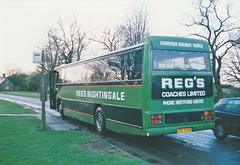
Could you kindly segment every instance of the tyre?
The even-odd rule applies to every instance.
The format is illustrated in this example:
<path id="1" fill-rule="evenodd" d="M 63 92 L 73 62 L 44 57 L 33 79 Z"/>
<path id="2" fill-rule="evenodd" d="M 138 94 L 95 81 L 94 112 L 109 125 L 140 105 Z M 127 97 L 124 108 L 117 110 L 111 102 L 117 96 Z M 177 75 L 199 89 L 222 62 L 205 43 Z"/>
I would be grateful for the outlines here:
<path id="1" fill-rule="evenodd" d="M 96 131 L 99 133 L 97 134 L 104 135 L 106 132 L 106 121 L 104 113 L 102 108 L 100 107 L 99 106 L 96 110 L 95 115 L 95 125 Z"/>
<path id="2" fill-rule="evenodd" d="M 216 123 L 216 125 L 214 129 L 214 133 L 215 137 L 217 137 L 219 139 L 223 139 L 227 138 L 228 134 L 226 128 L 224 127 L 222 123 Z"/>

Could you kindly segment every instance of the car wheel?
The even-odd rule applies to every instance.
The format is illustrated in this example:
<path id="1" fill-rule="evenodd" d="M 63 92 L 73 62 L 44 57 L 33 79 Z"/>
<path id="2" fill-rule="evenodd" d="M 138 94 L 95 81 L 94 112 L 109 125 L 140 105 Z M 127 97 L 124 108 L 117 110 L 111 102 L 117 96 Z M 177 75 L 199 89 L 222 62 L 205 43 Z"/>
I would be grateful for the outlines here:
<path id="1" fill-rule="evenodd" d="M 100 107 L 98 107 L 95 113 L 95 126 L 96 130 L 100 135 L 104 135 L 106 132 L 106 122 L 104 113 L 102 108 Z"/>
<path id="2" fill-rule="evenodd" d="M 216 125 L 214 129 L 214 135 L 219 139 L 223 139 L 227 138 L 228 134 L 226 129 L 225 128 L 222 123 L 216 123 Z"/>

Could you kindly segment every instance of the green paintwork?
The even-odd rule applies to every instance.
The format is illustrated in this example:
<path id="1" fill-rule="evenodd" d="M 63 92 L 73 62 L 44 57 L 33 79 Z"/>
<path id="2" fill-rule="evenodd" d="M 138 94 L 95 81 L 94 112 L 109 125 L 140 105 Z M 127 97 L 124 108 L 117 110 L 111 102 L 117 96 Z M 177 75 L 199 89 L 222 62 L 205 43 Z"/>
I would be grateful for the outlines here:
<path id="1" fill-rule="evenodd" d="M 173 50 L 192 51 L 205 52 L 209 52 L 209 50 L 208 43 L 202 40 L 193 39 L 187 38 L 174 37 L 158 36 L 151 36 L 142 41 L 145 42 L 151 42 L 152 48 L 153 49 L 158 49 Z"/>
<path id="2" fill-rule="evenodd" d="M 95 86 L 87 86 L 89 87 L 81 86 L 75 86 L 67 87 L 69 86 L 63 87 L 63 88 L 58 96 L 58 97 L 84 101 L 93 102 L 100 102 L 106 104 L 115 104 L 123 106 L 127 106 L 131 107 L 140 108 L 142 107 L 141 102 L 142 104 L 142 98 L 140 93 L 142 93 L 142 87 L 141 85 L 137 86 L 133 85 L 125 86 L 118 85 L 110 86 L 104 86 L 99 85 Z M 108 99 L 101 97 L 103 96 L 102 92 L 112 92 L 112 96 L 111 100 L 108 96 Z M 86 95 L 81 96 L 77 95 L 77 91 L 86 91 Z M 121 98 L 121 92 L 124 92 L 124 98 Z M 95 96 L 95 97 L 92 95 L 94 90 Z M 96 92 L 98 92 L 98 97 L 96 96 Z M 113 93 L 115 93 L 115 98 Z M 122 100 L 124 99 L 125 101 Z"/>

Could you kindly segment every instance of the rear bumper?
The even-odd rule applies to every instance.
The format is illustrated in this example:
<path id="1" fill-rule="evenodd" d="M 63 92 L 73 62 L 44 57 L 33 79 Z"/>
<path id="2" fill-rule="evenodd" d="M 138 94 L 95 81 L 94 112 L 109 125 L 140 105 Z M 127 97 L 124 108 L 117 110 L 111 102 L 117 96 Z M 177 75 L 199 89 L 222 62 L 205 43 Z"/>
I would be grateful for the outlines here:
<path id="1" fill-rule="evenodd" d="M 191 124 L 181 125 L 175 126 L 177 125 L 171 126 L 167 126 L 155 128 L 151 128 L 147 129 L 147 136 L 155 136 L 160 135 L 173 134 L 177 134 L 177 130 L 181 128 L 192 128 L 192 131 L 198 131 L 203 130 L 214 129 L 215 125 L 215 124 L 214 120 L 213 122 L 197 124 Z"/>

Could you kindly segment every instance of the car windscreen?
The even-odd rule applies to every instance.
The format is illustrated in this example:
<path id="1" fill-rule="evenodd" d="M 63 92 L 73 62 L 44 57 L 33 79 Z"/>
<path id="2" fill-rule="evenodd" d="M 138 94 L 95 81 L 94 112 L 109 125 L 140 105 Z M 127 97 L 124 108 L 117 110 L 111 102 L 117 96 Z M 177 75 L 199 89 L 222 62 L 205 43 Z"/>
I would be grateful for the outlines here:
<path id="1" fill-rule="evenodd" d="M 209 53 L 203 52 L 194 52 L 182 51 L 162 50 L 153 50 L 153 70 L 180 70 L 199 71 L 210 71 L 210 64 Z"/>
<path id="2" fill-rule="evenodd" d="M 215 104 L 215 108 L 216 108 L 220 107 L 225 106 L 225 104 L 230 100 L 228 99 L 221 99 Z M 223 108 L 221 108 L 221 109 L 222 109 Z"/>

